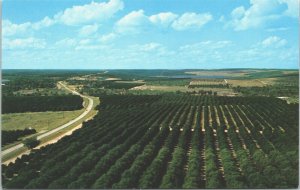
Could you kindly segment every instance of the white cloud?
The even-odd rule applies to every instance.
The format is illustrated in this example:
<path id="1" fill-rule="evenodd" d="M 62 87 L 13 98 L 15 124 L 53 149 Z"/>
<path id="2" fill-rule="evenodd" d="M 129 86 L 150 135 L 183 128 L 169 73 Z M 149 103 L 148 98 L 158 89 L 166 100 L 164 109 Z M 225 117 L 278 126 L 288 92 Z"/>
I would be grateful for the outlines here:
<path id="1" fill-rule="evenodd" d="M 182 14 L 180 17 L 178 15 L 171 12 L 164 12 L 149 16 L 145 15 L 143 10 L 139 10 L 137 11 L 133 11 L 126 15 L 117 22 L 115 26 L 117 33 L 130 34 L 134 34 L 142 32 L 140 31 L 145 31 L 151 27 L 162 27 L 164 28 L 171 27 L 176 30 L 180 31 L 184 30 L 201 28 L 205 24 L 213 19 L 212 14 L 208 13 L 199 14 L 190 12 Z"/>
<path id="2" fill-rule="evenodd" d="M 37 22 L 32 24 L 32 28 L 36 30 L 38 30 L 42 28 L 51 26 L 56 23 L 56 21 L 48 17 L 46 17 L 40 21 Z"/>
<path id="3" fill-rule="evenodd" d="M 3 35 L 5 36 L 24 35 L 25 35 L 32 31 L 36 30 L 40 30 L 41 28 L 48 27 L 54 24 L 55 24 L 55 22 L 54 20 L 49 18 L 50 17 L 45 17 L 45 18 L 39 21 L 34 23 L 28 22 L 20 24 L 17 24 L 13 23 L 9 20 L 3 20 L 2 25 L 3 31 Z"/>
<path id="4" fill-rule="evenodd" d="M 146 51 L 150 51 L 162 48 L 163 47 L 162 44 L 158 43 L 155 43 L 151 42 L 153 43 L 149 43 L 142 46 L 141 50 Z"/>
<path id="5" fill-rule="evenodd" d="M 133 11 L 126 15 L 122 18 L 116 23 L 116 31 L 119 33 L 139 33 L 144 27 L 148 26 L 150 22 L 147 16 L 144 15 L 144 11 L 143 10 L 139 10 L 137 11 Z"/>
<path id="6" fill-rule="evenodd" d="M 135 50 L 136 51 L 142 51 L 147 52 L 157 50 L 164 48 L 164 46 L 163 45 L 159 43 L 151 42 L 152 43 L 142 44 L 143 45 L 138 44 L 130 46 L 130 48 Z"/>
<path id="7" fill-rule="evenodd" d="M 250 0 L 250 7 L 247 9 L 242 6 L 235 8 L 231 13 L 231 20 L 227 24 L 227 26 L 231 26 L 237 31 L 245 30 L 262 26 L 269 21 L 275 20 L 285 15 L 287 16 L 298 17 L 299 9 L 298 0 Z"/>
<path id="8" fill-rule="evenodd" d="M 299 17 L 299 0 L 279 0 L 279 2 L 284 3 L 288 4 L 287 5 L 287 8 L 284 13 L 285 15 L 297 18 Z"/>
<path id="9" fill-rule="evenodd" d="M 110 0 L 106 2 L 98 3 L 93 1 L 89 4 L 84 5 L 80 6 L 75 6 L 66 9 L 62 12 L 58 13 L 52 18 L 46 16 L 41 20 L 37 22 L 31 23 L 32 22 L 27 22 L 19 24 L 15 24 L 8 20 L 3 20 L 2 24 L 3 32 L 3 36 L 8 36 L 28 34 L 30 31 L 39 30 L 43 28 L 51 26 L 58 23 L 62 23 L 68 25 L 75 25 L 94 22 L 97 23 L 112 17 L 118 11 L 123 9 L 124 3 L 120 0 Z M 89 28 L 85 28 L 85 31 L 82 31 L 83 34 L 91 32 L 97 28 L 94 26 Z"/>
<path id="10" fill-rule="evenodd" d="M 105 42 L 103 43 L 111 41 L 117 38 L 118 37 L 117 34 L 113 33 L 108 33 L 110 34 L 106 34 L 102 36 L 101 36 L 99 40 L 101 41 L 99 42 Z"/>
<path id="11" fill-rule="evenodd" d="M 231 13 L 231 16 L 236 19 L 239 19 L 244 16 L 245 12 L 245 8 L 242 6 L 240 7 L 235 8 Z"/>
<path id="12" fill-rule="evenodd" d="M 165 27 L 171 26 L 170 25 L 178 16 L 178 15 L 171 12 L 161 12 L 163 13 L 156 14 L 149 17 L 149 20 L 153 23 L 160 26 Z"/>
<path id="13" fill-rule="evenodd" d="M 209 68 L 213 67 L 218 68 L 230 67 L 247 68 L 255 67 L 260 68 L 266 68 L 271 67 L 280 68 L 295 67 L 298 62 L 299 54 L 298 47 L 290 47 L 286 46 L 286 41 L 278 37 L 271 36 L 262 41 L 252 45 L 248 47 L 241 47 L 237 45 L 239 44 L 234 44 L 230 41 L 203 41 L 198 43 L 192 44 L 187 44 L 180 47 L 176 53 L 175 56 L 176 63 L 181 63 L 183 66 L 183 68 L 187 68 L 187 64 L 192 63 L 194 67 L 203 68 Z"/>
<path id="14" fill-rule="evenodd" d="M 92 43 L 91 39 L 83 39 L 79 41 L 79 45 L 87 45 L 91 43 Z"/>
<path id="15" fill-rule="evenodd" d="M 173 22 L 172 27 L 176 30 L 182 31 L 183 30 L 200 28 L 207 23 L 213 19 L 212 15 L 209 13 L 198 14 L 194 13 L 183 13 L 185 14 L 181 15 L 178 19 Z"/>
<path id="16" fill-rule="evenodd" d="M 70 38 L 67 38 L 60 40 L 55 43 L 55 48 L 63 48 L 70 47 L 74 47 L 78 44 L 77 40 Z"/>
<path id="17" fill-rule="evenodd" d="M 236 45 L 229 41 L 204 41 L 194 44 L 186 44 L 179 48 L 173 47 L 169 49 L 162 44 L 156 42 L 152 42 L 144 44 L 129 45 L 125 46 L 113 45 L 104 45 L 98 44 L 93 40 L 85 39 L 78 41 L 71 39 L 63 39 L 60 43 L 74 45 L 74 48 L 65 48 L 63 51 L 58 48 L 52 49 L 46 48 L 41 51 L 34 51 L 25 48 L 17 51 L 5 51 L 4 62 L 4 68 L 28 68 L 29 65 L 32 68 L 80 68 L 91 68 L 114 69 L 119 68 L 126 69 L 139 68 L 147 69 L 160 68 L 169 69 L 174 68 L 178 69 L 197 68 L 228 68 L 232 67 L 245 68 L 253 67 L 268 68 L 298 68 L 299 54 L 298 46 L 291 47 L 287 46 L 280 48 L 266 48 L 261 45 L 262 41 L 249 47 L 241 47 Z"/>
<path id="18" fill-rule="evenodd" d="M 75 25 L 99 21 L 103 21 L 104 20 L 112 17 L 115 13 L 124 8 L 124 3 L 120 0 L 111 0 L 108 2 L 102 2 L 100 3 L 92 1 L 90 4 L 88 4 L 80 6 L 74 6 L 63 11 L 63 12 L 59 13 L 54 16 L 55 20 L 57 20 L 67 25 Z"/>
<path id="19" fill-rule="evenodd" d="M 290 29 L 291 28 L 285 27 L 279 27 L 277 28 L 269 28 L 265 31 L 271 32 L 282 31 L 286 31 Z"/>
<path id="20" fill-rule="evenodd" d="M 30 30 L 30 28 L 32 24 L 29 22 L 28 22 L 21 24 L 15 24 L 8 20 L 3 20 L 2 23 L 3 36 L 13 36 L 11 35 L 26 33 L 29 28 Z"/>
<path id="21" fill-rule="evenodd" d="M 199 67 L 209 68 L 211 64 L 209 63 L 213 63 L 213 65 L 218 67 L 222 67 L 222 65 L 217 65 L 224 62 L 231 59 L 228 57 L 230 57 L 229 51 L 231 51 L 235 48 L 234 44 L 230 41 L 225 40 L 223 41 L 203 41 L 196 43 L 183 45 L 179 47 L 176 60 L 182 64 L 186 63 L 184 64 L 194 63 L 194 68 L 197 64 L 201 64 L 202 66 L 199 65 Z"/>
<path id="22" fill-rule="evenodd" d="M 40 39 L 29 37 L 31 38 L 10 39 L 4 39 L 3 42 L 3 48 L 8 50 L 11 49 L 28 49 L 26 48 L 38 49 L 45 48 L 46 44 L 46 41 L 44 39 Z"/>
<path id="23" fill-rule="evenodd" d="M 79 31 L 79 35 L 82 36 L 89 36 L 97 32 L 98 30 L 98 25 L 96 24 L 92 24 L 94 25 L 87 25 L 82 27 Z"/>
<path id="24" fill-rule="evenodd" d="M 276 9 L 279 5 L 280 4 L 276 1 L 272 0 L 251 0 L 250 3 L 251 4 L 250 8 L 246 10 L 244 7 L 239 7 L 233 10 L 231 14 L 232 18 L 231 24 L 234 28 L 234 29 L 238 31 L 241 30 L 245 30 L 251 28 L 259 27 L 260 26 L 268 20 L 277 18 L 278 17 Z"/>
<path id="25" fill-rule="evenodd" d="M 92 39 L 87 38 L 85 39 L 77 40 L 79 39 L 70 38 L 66 38 L 58 41 L 57 41 L 52 49 L 56 50 L 57 49 L 63 49 L 67 51 L 69 50 L 73 51 L 74 50 L 96 50 L 102 49 L 105 47 L 109 47 L 99 44 L 100 43 Z"/>
<path id="26" fill-rule="evenodd" d="M 184 45 L 179 48 L 181 50 L 193 52 L 202 52 L 208 50 L 213 50 L 222 49 L 226 47 L 232 46 L 233 44 L 233 42 L 229 41 L 204 41 L 200 42 L 192 44 Z"/>
<path id="27" fill-rule="evenodd" d="M 271 36 L 267 38 L 261 42 L 262 46 L 265 47 L 271 47 L 275 48 L 273 47 L 277 48 L 285 46 L 287 43 L 288 42 L 284 39 L 279 38 L 281 37 L 275 36 Z"/>

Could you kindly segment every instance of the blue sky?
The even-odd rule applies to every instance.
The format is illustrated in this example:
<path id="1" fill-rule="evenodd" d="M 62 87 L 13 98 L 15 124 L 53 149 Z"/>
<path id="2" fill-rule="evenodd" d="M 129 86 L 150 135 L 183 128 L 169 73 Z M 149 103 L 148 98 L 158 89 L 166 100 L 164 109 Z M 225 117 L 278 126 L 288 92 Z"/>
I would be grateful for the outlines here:
<path id="1" fill-rule="evenodd" d="M 299 68 L 299 43 L 298 30 L 299 0 L 167 0 L 161 1 L 153 0 L 8 0 L 3 0 L 2 30 L 3 68 L 18 69 L 203 69 L 226 68 Z"/>

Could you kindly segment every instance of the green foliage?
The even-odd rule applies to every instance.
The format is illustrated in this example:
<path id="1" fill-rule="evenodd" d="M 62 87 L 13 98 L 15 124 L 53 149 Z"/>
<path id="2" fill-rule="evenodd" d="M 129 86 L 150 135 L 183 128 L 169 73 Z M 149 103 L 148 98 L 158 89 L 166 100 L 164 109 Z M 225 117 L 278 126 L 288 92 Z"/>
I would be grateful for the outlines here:
<path id="1" fill-rule="evenodd" d="M 271 85 L 273 86 L 255 87 L 233 87 L 234 92 L 242 93 L 243 95 L 250 96 L 268 96 L 275 97 L 298 96 L 299 92 L 299 88 L 296 86 L 287 86 L 289 87 L 278 85 Z"/>
<path id="2" fill-rule="evenodd" d="M 238 87 L 233 87 L 233 90 L 247 96 L 260 96 L 281 97 L 297 97 L 298 100 L 299 98 L 299 73 L 293 73 L 295 74 L 285 75 L 280 75 L 280 76 L 276 78 L 273 85 L 269 85 L 261 87 L 255 87 L 257 86 L 251 87 L 244 87 L 236 86 Z M 281 71 L 276 71 L 279 72 Z"/>
<path id="3" fill-rule="evenodd" d="M 29 129 L 27 128 L 23 130 L 18 130 L 2 131 L 1 141 L 2 139 L 2 146 L 7 145 L 5 144 L 13 143 L 13 142 L 18 140 L 19 138 L 32 134 L 36 133 L 36 130 L 34 129 Z"/>
<path id="4" fill-rule="evenodd" d="M 40 141 L 35 138 L 28 138 L 23 141 L 24 145 L 31 149 L 34 148 L 40 144 Z"/>
<path id="5" fill-rule="evenodd" d="M 20 159 L 6 167 L 2 166 L 3 186 L 7 188 L 81 188 L 85 189 L 93 188 L 191 188 L 295 188 L 298 184 L 298 105 L 288 105 L 283 101 L 276 98 L 260 97 L 239 97 L 197 96 L 177 94 L 165 94 L 161 95 L 108 95 L 101 97 L 101 106 L 98 107 L 99 113 L 94 119 L 84 123 L 82 128 L 75 131 L 72 135 L 64 137 L 58 142 L 40 149 L 27 156 Z"/>
<path id="6" fill-rule="evenodd" d="M 171 86 L 185 86 L 189 85 L 189 84 L 191 80 L 192 79 L 178 79 L 162 78 L 153 78 L 155 79 L 150 79 L 146 80 L 146 84 L 148 85 L 152 85 L 156 86 L 154 85 Z"/>
<path id="7" fill-rule="evenodd" d="M 53 111 L 66 111 L 77 110 L 83 108 L 83 100 L 81 97 L 73 95 L 67 95 L 63 96 L 22 96 L 18 97 L 14 96 L 6 96 L 2 97 L 2 113 L 13 113 L 32 112 Z"/>

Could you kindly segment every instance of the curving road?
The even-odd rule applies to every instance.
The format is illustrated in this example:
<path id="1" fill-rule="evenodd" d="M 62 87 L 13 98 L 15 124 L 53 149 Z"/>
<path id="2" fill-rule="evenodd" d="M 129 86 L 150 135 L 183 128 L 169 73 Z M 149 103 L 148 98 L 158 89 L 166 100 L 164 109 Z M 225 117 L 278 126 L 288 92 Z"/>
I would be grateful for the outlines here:
<path id="1" fill-rule="evenodd" d="M 85 111 L 80 115 L 76 118 L 61 126 L 47 132 L 38 136 L 37 135 L 37 140 L 39 140 L 49 136 L 50 135 L 70 126 L 78 121 L 83 118 L 92 110 L 94 102 L 92 98 L 83 95 L 71 89 L 65 85 L 61 82 L 58 82 L 60 85 L 72 93 L 76 95 L 78 95 L 89 100 L 89 103 Z M 14 146 L 3 151 L 1 151 L 1 157 L 5 156 L 6 155 L 23 147 L 25 146 L 23 145 L 25 144 L 21 143 Z"/>

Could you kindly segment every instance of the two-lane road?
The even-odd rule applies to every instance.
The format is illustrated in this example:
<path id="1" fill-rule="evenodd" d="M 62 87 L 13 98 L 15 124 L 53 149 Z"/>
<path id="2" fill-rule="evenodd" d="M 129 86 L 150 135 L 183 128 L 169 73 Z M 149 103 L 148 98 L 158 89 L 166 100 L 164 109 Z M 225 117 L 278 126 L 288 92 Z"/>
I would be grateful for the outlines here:
<path id="1" fill-rule="evenodd" d="M 71 89 L 65 85 L 61 82 L 59 82 L 60 85 L 69 91 L 76 95 L 78 95 L 84 98 L 87 98 L 89 102 L 87 107 L 83 113 L 76 118 L 63 125 L 56 128 L 38 136 L 37 135 L 37 140 L 40 140 L 61 130 L 68 127 L 83 118 L 92 110 L 94 103 L 93 99 L 89 97 L 83 95 Z M 24 145 L 23 143 L 20 143 L 16 145 L 1 152 L 1 157 L 2 157 L 12 152 L 16 151 L 21 148 L 25 146 Z"/>

